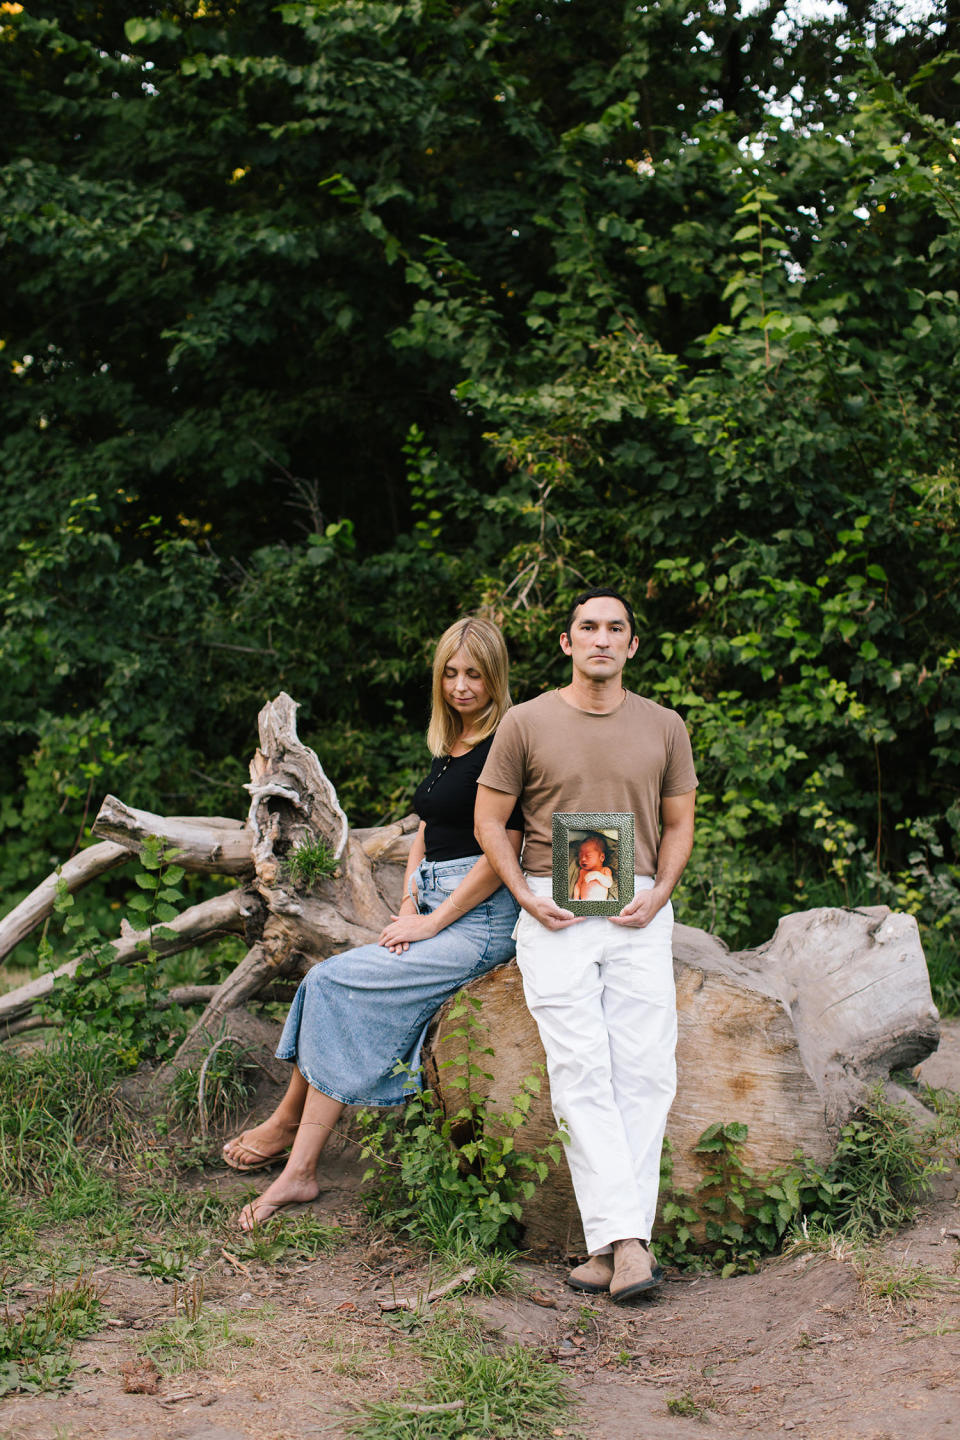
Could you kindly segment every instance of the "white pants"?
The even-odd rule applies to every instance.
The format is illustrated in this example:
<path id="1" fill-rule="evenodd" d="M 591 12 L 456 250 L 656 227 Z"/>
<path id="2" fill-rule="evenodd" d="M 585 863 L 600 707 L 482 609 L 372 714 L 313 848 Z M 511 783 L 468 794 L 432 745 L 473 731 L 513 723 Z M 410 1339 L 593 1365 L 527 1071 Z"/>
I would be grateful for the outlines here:
<path id="1" fill-rule="evenodd" d="M 618 926 L 605 917 L 588 917 L 560 931 L 550 931 L 522 910 L 516 931 L 517 957 L 527 1004 L 536 1021 L 545 1051 L 554 1115 L 567 1130 L 566 1154 L 589 1253 L 596 1253 L 621 1238 L 649 1239 L 656 1210 L 661 1152 L 666 1119 L 676 1089 L 676 1002 L 672 958 L 673 911 L 669 901 L 643 930 Z M 526 877 L 537 895 L 552 893 L 550 877 Z M 653 888 L 653 878 L 637 877 L 636 889 Z"/>

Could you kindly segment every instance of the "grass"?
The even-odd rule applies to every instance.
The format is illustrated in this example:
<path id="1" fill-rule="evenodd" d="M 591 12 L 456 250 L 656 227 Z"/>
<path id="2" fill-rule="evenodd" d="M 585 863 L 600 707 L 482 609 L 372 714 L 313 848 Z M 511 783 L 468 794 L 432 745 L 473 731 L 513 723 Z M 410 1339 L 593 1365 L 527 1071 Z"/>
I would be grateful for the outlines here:
<path id="1" fill-rule="evenodd" d="M 0 1320 L 0 1395 L 64 1387 L 69 1381 L 73 1366 L 69 1353 L 71 1341 L 98 1329 L 102 1307 L 102 1292 L 81 1276 L 70 1285 L 52 1284 L 48 1293 L 42 1300 L 17 1312 L 7 1307 Z"/>
<path id="2" fill-rule="evenodd" d="M 468 1270 L 476 1272 L 463 1285 L 462 1290 L 469 1293 L 522 1295 L 528 1291 L 529 1285 L 516 1269 L 517 1253 L 513 1251 L 489 1253 L 468 1242 L 458 1239 L 439 1255 L 440 1283 Z"/>
<path id="3" fill-rule="evenodd" d="M 531 1440 L 554 1433 L 568 1414 L 571 1402 L 565 1388 L 563 1371 L 535 1351 L 518 1344 L 498 1351 L 484 1342 L 478 1329 L 461 1314 L 452 1323 L 448 1311 L 438 1313 L 424 1333 L 411 1342 L 431 1372 L 421 1386 L 405 1390 L 394 1400 L 367 1403 L 350 1427 L 358 1440 L 444 1440 L 469 1436 L 496 1436 L 498 1440 Z"/>
<path id="4" fill-rule="evenodd" d="M 908 1263 L 905 1258 L 893 1263 L 871 1252 L 862 1252 L 854 1257 L 853 1261 L 863 1297 L 870 1308 L 875 1308 L 879 1305 L 889 1309 L 905 1307 L 916 1301 L 928 1299 L 951 1292 L 960 1300 L 960 1279 L 939 1274 L 922 1265 Z"/>
<path id="5" fill-rule="evenodd" d="M 323 840 L 304 839 L 283 860 L 283 870 L 293 881 L 298 888 L 308 888 L 320 879 L 332 877 L 336 873 L 338 866 L 334 853 Z"/>
<path id="6" fill-rule="evenodd" d="M 173 1374 L 206 1368 L 214 1354 L 233 1346 L 253 1347 L 256 1342 L 253 1336 L 245 1331 L 237 1328 L 237 1319 L 227 1313 L 201 1307 L 192 1307 L 160 1328 L 143 1348 L 143 1353 L 151 1359 L 161 1373 Z M 247 1313 L 242 1319 L 249 1324 L 251 1316 Z"/>
<path id="7" fill-rule="evenodd" d="M 221 1039 L 210 1051 L 202 1066 L 182 1070 L 176 1076 L 170 1089 L 170 1106 L 173 1120 L 189 1130 L 199 1126 L 205 1134 L 207 1126 L 227 1126 L 247 1110 L 256 1088 L 258 1067 L 250 1061 L 244 1046 L 230 1039 Z"/>
<path id="8" fill-rule="evenodd" d="M 670 1397 L 666 1400 L 666 1406 L 669 1413 L 674 1416 L 705 1420 L 705 1407 L 697 1402 L 690 1393 L 686 1392 L 682 1396 Z"/>
<path id="9" fill-rule="evenodd" d="M 144 1149 L 144 1140 L 122 1100 L 113 1067 L 95 1049 L 74 1047 L 68 1042 L 29 1056 L 14 1056 L 0 1048 L 0 1189 L 9 1194 L 39 1194 L 48 1197 L 52 1215 L 64 1220 L 88 1213 L 103 1213 L 114 1197 L 109 1185 L 98 1184 L 86 1157 L 95 1150 L 101 1162 L 108 1160 L 127 1167 Z"/>
<path id="10" fill-rule="evenodd" d="M 325 1223 L 313 1214 L 305 1213 L 292 1218 L 278 1216 L 255 1226 L 250 1232 L 230 1232 L 230 1249 L 237 1258 L 245 1261 L 253 1259 L 270 1265 L 283 1257 L 311 1259 L 342 1244 L 347 1234 L 339 1225 Z"/>

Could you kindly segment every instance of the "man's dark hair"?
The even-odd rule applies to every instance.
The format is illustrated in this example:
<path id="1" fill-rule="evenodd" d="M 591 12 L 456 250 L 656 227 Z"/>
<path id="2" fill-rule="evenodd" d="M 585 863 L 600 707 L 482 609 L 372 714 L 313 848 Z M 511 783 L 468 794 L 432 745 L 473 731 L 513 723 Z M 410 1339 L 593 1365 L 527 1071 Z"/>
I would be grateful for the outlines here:
<path id="1" fill-rule="evenodd" d="M 631 640 L 636 634 L 636 622 L 632 607 L 627 599 L 621 593 L 609 588 L 596 588 L 581 592 L 573 601 L 568 617 L 566 627 L 566 634 L 570 632 L 578 609 L 585 603 L 594 598 L 613 598 L 623 605 L 629 622 Z"/>

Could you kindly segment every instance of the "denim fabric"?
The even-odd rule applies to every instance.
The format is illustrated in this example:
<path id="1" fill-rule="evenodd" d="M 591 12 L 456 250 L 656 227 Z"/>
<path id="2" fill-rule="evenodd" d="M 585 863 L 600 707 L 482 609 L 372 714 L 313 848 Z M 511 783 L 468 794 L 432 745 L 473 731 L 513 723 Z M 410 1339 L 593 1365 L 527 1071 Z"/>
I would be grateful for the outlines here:
<path id="1" fill-rule="evenodd" d="M 335 955 L 313 967 L 299 985 L 275 1052 L 279 1059 L 294 1060 L 311 1087 L 347 1104 L 386 1106 L 402 1104 L 419 1083 L 416 1075 L 393 1074 L 399 1061 L 416 1072 L 428 1023 L 442 1003 L 470 980 L 507 961 L 514 953 L 512 933 L 518 913 L 516 903 L 505 886 L 431 939 L 413 943 L 400 955 L 372 943 Z M 421 914 L 434 911 L 454 890 L 479 857 L 422 863 L 413 878 Z"/>

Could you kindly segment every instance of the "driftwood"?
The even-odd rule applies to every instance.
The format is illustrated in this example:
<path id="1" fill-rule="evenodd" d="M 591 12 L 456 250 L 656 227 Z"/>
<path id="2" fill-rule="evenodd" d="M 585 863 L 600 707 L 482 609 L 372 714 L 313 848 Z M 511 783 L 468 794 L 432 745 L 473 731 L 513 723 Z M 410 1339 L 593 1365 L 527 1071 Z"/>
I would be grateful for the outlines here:
<path id="1" fill-rule="evenodd" d="M 819 1159 L 829 1155 L 838 1130 L 877 1081 L 890 1085 L 890 1071 L 915 1064 L 937 1047 L 938 1027 L 916 925 L 912 918 L 877 907 L 863 910 L 817 910 L 785 917 L 771 941 L 755 950 L 733 953 L 707 933 L 678 925 L 674 949 L 679 1011 L 678 1093 L 668 1125 L 676 1188 L 692 1192 L 703 1174 L 693 1147 L 704 1129 L 716 1122 L 744 1122 L 750 1130 L 743 1157 L 761 1171 L 789 1162 L 798 1148 Z M 245 1009 L 249 1002 L 291 987 L 310 966 L 341 950 L 374 940 L 400 903 L 404 865 L 417 821 L 413 816 L 388 826 L 352 831 L 316 755 L 296 736 L 296 704 L 282 693 L 259 713 L 259 747 L 251 763 L 247 820 L 164 817 L 133 809 L 107 796 L 93 829 L 102 840 L 66 863 L 60 874 L 71 890 L 138 853 L 148 835 L 158 835 L 178 850 L 177 863 L 188 869 L 236 876 L 236 889 L 188 910 L 169 925 L 173 938 L 151 941 L 164 954 L 228 932 L 244 935 L 248 952 L 223 984 L 185 990 L 183 999 L 205 1007 L 171 1063 L 155 1077 L 159 1085 L 187 1066 L 196 1067 L 225 1034 L 238 1035 L 278 1080 L 286 1072 L 268 1054 L 278 1028 Z M 473 983 L 468 991 L 482 1001 L 479 1025 L 495 1052 L 482 1065 L 493 1073 L 487 1091 L 493 1108 L 506 1108 L 526 1077 L 543 1062 L 539 1040 L 524 1004 L 518 972 L 513 962 Z M 565 1170 L 553 1174 L 525 1210 L 528 1243 L 577 1252 L 583 1241 Z M 449 1084 L 464 1042 L 452 1034 L 449 1004 L 435 1018 L 424 1056 L 429 1078 L 440 1096 L 458 1107 L 463 1092 Z M 0 997 L 0 1038 L 38 1025 L 33 1007 L 78 966 L 76 961 Z M 49 915 L 59 877 L 51 876 L 0 923 L 0 956 Z M 297 847 L 321 841 L 335 865 L 333 873 L 308 885 L 293 882 L 288 861 Z M 524 1148 L 538 1148 L 555 1130 L 545 1081 L 523 1132 Z M 116 964 L 141 953 L 146 937 L 124 926 L 116 945 Z"/>
<path id="2" fill-rule="evenodd" d="M 245 822 L 217 817 L 163 817 L 128 806 L 107 795 L 92 829 L 105 839 L 63 865 L 0 923 L 0 941 L 7 935 L 10 949 L 50 914 L 60 878 L 72 889 L 140 853 L 145 838 L 158 835 L 176 854 L 176 863 L 189 871 L 230 874 L 246 881 L 240 888 L 190 909 L 167 926 L 177 938 L 149 942 L 159 954 L 172 953 L 228 932 L 244 934 L 250 949 L 233 973 L 207 996 L 204 1011 L 160 1080 L 187 1064 L 221 1033 L 225 1017 L 284 977 L 295 980 L 315 962 L 341 950 L 374 941 L 401 900 L 403 866 L 418 821 L 412 816 L 389 826 L 352 832 L 316 755 L 296 735 L 296 704 L 282 692 L 259 715 L 259 746 L 250 765 L 249 810 Z M 76 959 L 0 997 L 0 1038 L 20 1030 L 35 1005 L 49 996 L 57 980 L 72 977 L 82 961 Z M 334 875 L 303 888 L 291 880 L 285 861 L 299 845 L 322 841 L 337 863 Z M 123 963 L 142 951 L 146 938 L 124 926 L 116 946 L 115 963 Z"/>

